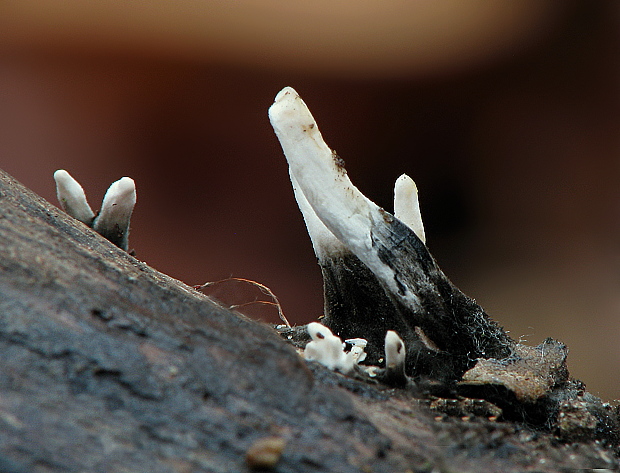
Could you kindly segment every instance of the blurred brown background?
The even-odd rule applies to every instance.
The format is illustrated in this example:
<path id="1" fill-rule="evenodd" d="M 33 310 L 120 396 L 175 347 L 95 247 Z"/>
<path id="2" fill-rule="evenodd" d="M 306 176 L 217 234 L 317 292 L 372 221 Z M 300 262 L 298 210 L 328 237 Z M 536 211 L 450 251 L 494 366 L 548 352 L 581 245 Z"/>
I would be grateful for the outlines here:
<path id="1" fill-rule="evenodd" d="M 390 210 L 393 181 L 404 171 L 417 180 L 430 249 L 457 286 L 476 299 L 516 337 L 535 345 L 549 335 L 569 344 L 571 372 L 608 401 L 620 397 L 620 10 L 616 1 L 435 2 L 317 1 L 310 4 L 277 0 L 112 2 L 5 0 L 0 7 L 0 166 L 48 200 L 56 203 L 52 172 L 63 167 L 81 182 L 96 209 L 109 183 L 127 174 L 137 180 L 138 200 L 130 241 L 140 260 L 191 285 L 234 276 L 257 280 L 276 292 L 289 319 L 298 323 L 312 321 L 322 312 L 321 277 L 288 181 L 286 163 L 267 119 L 267 109 L 282 86 L 295 86 L 313 112 L 328 143 L 345 159 L 351 178 L 368 197 Z M 214 288 L 214 295 L 242 304 L 257 296 L 249 288 Z M 274 309 L 248 306 L 245 312 L 275 322 Z"/>

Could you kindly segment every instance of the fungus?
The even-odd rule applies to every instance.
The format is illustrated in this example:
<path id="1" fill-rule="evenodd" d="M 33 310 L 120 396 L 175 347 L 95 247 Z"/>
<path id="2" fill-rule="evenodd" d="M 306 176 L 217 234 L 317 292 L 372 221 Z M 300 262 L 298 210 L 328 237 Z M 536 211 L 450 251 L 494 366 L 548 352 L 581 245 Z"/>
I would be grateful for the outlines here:
<path id="1" fill-rule="evenodd" d="M 384 383 L 399 386 L 405 386 L 408 381 L 405 372 L 406 349 L 404 343 L 398 334 L 394 331 L 391 330 L 386 333 L 384 346 L 385 350 L 385 361 L 386 365 L 383 379 Z"/>
<path id="2" fill-rule="evenodd" d="M 135 183 L 130 177 L 123 177 L 111 185 L 105 194 L 99 214 L 95 219 L 93 223 L 93 229 L 116 245 L 125 250 L 128 250 L 128 239 L 131 217 L 136 201 Z"/>
<path id="3" fill-rule="evenodd" d="M 65 170 L 57 170 L 54 174 L 58 199 L 63 210 L 71 216 L 91 227 L 97 232 L 117 246 L 126 251 L 128 250 L 128 239 L 131 217 L 136 201 L 136 193 L 134 180 L 128 177 L 124 177 L 112 184 L 108 189 L 103 200 L 100 212 L 96 216 L 89 205 L 84 191 L 80 184 Z"/>
<path id="4" fill-rule="evenodd" d="M 356 363 L 360 363 L 366 360 L 367 355 L 365 349 L 368 343 L 367 340 L 360 338 L 353 339 L 348 339 L 344 341 L 345 347 L 351 344 L 351 349 L 350 351 L 355 362 Z"/>
<path id="5" fill-rule="evenodd" d="M 395 181 L 394 192 L 394 216 L 400 220 L 415 232 L 419 239 L 424 243 L 426 243 L 425 233 L 419 204 L 417 187 L 414 181 L 407 174 L 403 174 Z"/>
<path id="6" fill-rule="evenodd" d="M 394 292 L 401 292 L 401 297 L 413 307 L 420 307 L 420 298 L 407 287 L 400 284 L 392 267 L 384 262 L 377 251 L 369 229 L 384 220 L 386 213 L 361 193 L 350 181 L 340 160 L 325 143 L 313 117 L 303 101 L 292 88 L 287 87 L 277 95 L 274 103 L 269 110 L 270 120 L 283 149 L 289 164 L 289 173 L 318 218 L 332 234 L 361 260 Z"/>
<path id="7" fill-rule="evenodd" d="M 278 93 L 269 111 L 269 117 L 289 165 L 289 172 L 298 204 L 303 215 L 323 274 L 325 301 L 325 318 L 322 322 L 342 338 L 363 337 L 369 341 L 368 363 L 378 364 L 386 331 L 397 330 L 410 351 L 406 363 L 406 372 L 413 376 L 426 376 L 441 380 L 456 380 L 480 358 L 509 356 L 513 342 L 500 327 L 485 314 L 482 308 L 456 288 L 441 271 L 420 237 L 424 237 L 415 185 L 409 177 L 401 176 L 395 186 L 395 204 L 398 215 L 405 219 L 405 223 L 379 207 L 360 192 L 348 178 L 341 159 L 325 143 L 314 118 L 301 98 L 292 88 L 288 87 Z M 423 342 L 416 331 L 417 326 L 427 337 Z M 428 350 L 429 339 L 440 350 Z"/>
<path id="8" fill-rule="evenodd" d="M 379 365 L 383 354 L 379 348 L 385 343 L 387 365 L 382 378 L 377 371 L 377 378 L 404 385 L 408 376 L 427 392 L 487 400 L 500 407 L 504 417 L 522 420 L 540 426 L 555 425 L 560 402 L 586 402 L 588 411 L 596 418 L 596 436 L 613 439 L 619 427 L 616 421 L 610 421 L 609 409 L 584 390 L 582 383 L 567 376 L 565 346 L 550 338 L 538 347 L 527 347 L 516 342 L 473 300 L 456 288 L 440 269 L 426 246 L 415 183 L 404 174 L 395 183 L 395 216 L 377 206 L 354 186 L 347 175 L 343 160 L 327 146 L 310 111 L 294 89 L 287 87 L 278 93 L 269 111 L 269 118 L 286 157 L 296 200 L 304 218 L 323 275 L 325 314 L 322 325 L 313 323 L 307 326 L 313 339 L 306 348 L 306 358 L 319 360 L 333 369 L 350 372 L 354 364 L 346 356 L 340 342 L 341 338 L 362 338 L 368 341 L 366 364 Z"/>
<path id="9" fill-rule="evenodd" d="M 88 203 L 83 189 L 79 183 L 65 170 L 57 170 L 54 174 L 54 178 L 56 183 L 57 197 L 62 208 L 66 213 L 89 226 L 91 226 L 95 215 Z"/>
<path id="10" fill-rule="evenodd" d="M 304 352 L 305 359 L 309 361 L 317 361 L 332 370 L 338 371 L 344 374 L 351 373 L 356 365 L 365 358 L 364 349 L 366 342 L 365 340 L 359 340 L 355 341 L 352 350 L 348 352 L 344 352 L 345 345 L 340 338 L 332 333 L 330 329 L 319 323 L 314 322 L 307 325 L 307 330 L 312 340 L 306 345 Z"/>

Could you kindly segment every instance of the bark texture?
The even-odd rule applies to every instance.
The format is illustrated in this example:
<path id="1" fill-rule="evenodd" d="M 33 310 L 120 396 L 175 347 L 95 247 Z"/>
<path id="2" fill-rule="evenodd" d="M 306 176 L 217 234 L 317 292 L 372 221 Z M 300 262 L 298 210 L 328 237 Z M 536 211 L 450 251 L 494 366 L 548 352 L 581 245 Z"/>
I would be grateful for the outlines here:
<path id="1" fill-rule="evenodd" d="M 186 285 L 152 269 L 21 186 L 11 177 L 0 173 L 0 472 L 234 472 L 262 466 L 280 472 L 486 472 L 558 471 L 590 468 L 617 469 L 618 461 L 614 449 L 595 442 L 559 443 L 552 432 L 535 431 L 515 423 L 491 421 L 484 415 L 468 415 L 467 406 L 455 406 L 457 417 L 433 411 L 433 402 L 418 398 L 410 390 L 392 390 L 341 376 L 304 361 L 272 328 L 226 309 Z"/>

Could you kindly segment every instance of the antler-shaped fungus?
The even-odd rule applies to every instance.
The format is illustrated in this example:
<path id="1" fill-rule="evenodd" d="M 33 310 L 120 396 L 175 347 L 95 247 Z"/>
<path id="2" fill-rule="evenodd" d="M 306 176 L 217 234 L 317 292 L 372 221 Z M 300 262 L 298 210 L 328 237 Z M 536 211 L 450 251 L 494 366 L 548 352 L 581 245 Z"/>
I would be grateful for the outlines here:
<path id="1" fill-rule="evenodd" d="M 620 426 L 618 417 L 611 407 L 585 391 L 583 384 L 570 378 L 566 366 L 567 348 L 561 343 L 549 338 L 535 348 L 516 343 L 478 304 L 455 287 L 440 269 L 426 247 L 424 231 L 414 182 L 404 174 L 395 184 L 395 217 L 366 198 L 351 182 L 344 168 L 344 161 L 326 145 L 314 119 L 304 102 L 289 86 L 278 93 L 269 111 L 270 120 L 287 159 L 296 200 L 303 215 L 324 279 L 325 317 L 322 322 L 333 331 L 335 337 L 367 339 L 367 364 L 378 365 L 385 353 L 387 365 L 380 380 L 392 386 L 408 386 L 410 377 L 431 389 L 447 390 L 470 397 L 487 399 L 501 407 L 505 418 L 514 418 L 550 428 L 554 426 L 564 438 L 571 439 L 579 431 L 615 445 L 620 442 Z M 588 424 L 559 422 L 567 409 L 577 410 Z"/>
<path id="2" fill-rule="evenodd" d="M 304 102 L 292 88 L 285 88 L 277 96 L 269 111 L 270 119 L 288 162 L 293 187 L 323 273 L 325 293 L 325 324 L 342 338 L 362 337 L 368 340 L 369 361 L 377 363 L 387 330 L 396 330 L 407 345 L 407 373 L 413 376 L 427 376 L 441 380 L 457 380 L 481 358 L 504 358 L 508 356 L 514 343 L 498 325 L 488 317 L 481 307 L 455 287 L 441 271 L 422 240 L 424 236 L 415 185 L 407 176 L 400 176 L 395 186 L 395 205 L 397 214 L 409 224 L 404 223 L 366 198 L 349 180 L 342 160 L 325 143 L 314 119 Z"/>

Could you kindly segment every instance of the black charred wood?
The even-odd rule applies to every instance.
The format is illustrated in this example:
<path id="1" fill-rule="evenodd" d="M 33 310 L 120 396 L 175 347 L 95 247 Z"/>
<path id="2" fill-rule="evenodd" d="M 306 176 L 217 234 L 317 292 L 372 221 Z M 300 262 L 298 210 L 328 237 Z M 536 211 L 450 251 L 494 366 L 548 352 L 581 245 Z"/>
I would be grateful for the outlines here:
<path id="1" fill-rule="evenodd" d="M 383 340 L 388 329 L 397 331 L 407 346 L 407 374 L 413 377 L 428 377 L 441 381 L 456 381 L 481 358 L 504 358 L 510 355 L 514 342 L 495 321 L 489 318 L 482 308 L 453 285 L 440 269 L 426 247 L 412 231 L 398 220 L 386 214 L 385 225 L 373 227 L 373 240 L 377 253 L 383 262 L 394 270 L 398 282 L 418 296 L 422 306 L 416 309 L 406 304 L 400 296 L 384 286 L 363 262 L 350 252 L 321 261 L 324 283 L 326 325 L 342 338 L 362 337 L 368 340 L 368 363 L 376 364 L 383 355 Z M 439 350 L 429 349 L 416 331 L 417 326 Z"/>

